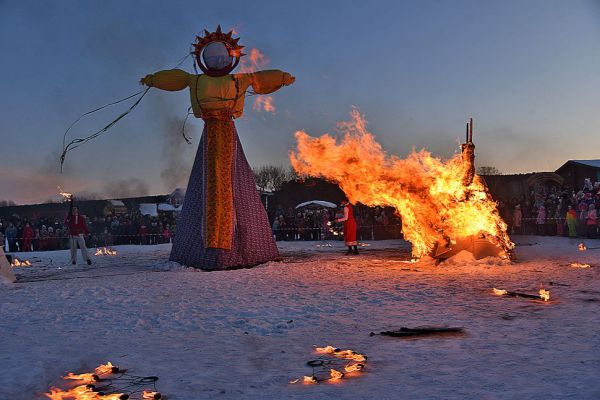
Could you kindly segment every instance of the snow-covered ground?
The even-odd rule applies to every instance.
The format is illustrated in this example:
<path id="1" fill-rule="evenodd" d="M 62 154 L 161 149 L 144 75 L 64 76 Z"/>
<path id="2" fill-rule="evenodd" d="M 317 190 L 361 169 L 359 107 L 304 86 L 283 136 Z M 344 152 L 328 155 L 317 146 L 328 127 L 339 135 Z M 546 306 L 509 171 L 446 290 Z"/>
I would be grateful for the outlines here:
<path id="1" fill-rule="evenodd" d="M 33 262 L 33 267 L 15 269 L 21 283 L 0 286 L 0 399 L 37 399 L 67 371 L 87 371 L 108 360 L 139 375 L 158 375 L 158 389 L 172 400 L 261 398 L 266 399 L 517 399 L 600 399 L 600 250 L 577 251 L 577 242 L 566 238 L 517 236 L 516 262 L 510 264 L 461 261 L 439 265 L 409 262 L 409 246 L 403 241 L 372 242 L 359 256 L 345 256 L 342 244 L 334 241 L 333 247 L 320 247 L 314 242 L 279 243 L 284 260 L 249 269 L 209 273 L 176 266 L 167 261 L 170 246 L 117 246 L 118 256 L 93 257 L 94 266 L 63 266 L 69 258 L 66 251 L 18 255 Z M 358 351 L 370 357 L 364 375 L 335 384 L 289 385 L 290 380 L 311 372 L 304 362 L 315 357 L 312 346 L 329 344 Z M 369 332 L 418 325 L 464 326 L 466 335 L 415 339 L 369 336 Z M 492 287 L 536 294 L 541 285 L 551 291 L 551 302 L 492 296 Z M 579 270 L 570 266 L 572 262 L 589 263 L 593 267 Z M 586 241 L 587 247 L 600 247 L 600 241 Z"/>

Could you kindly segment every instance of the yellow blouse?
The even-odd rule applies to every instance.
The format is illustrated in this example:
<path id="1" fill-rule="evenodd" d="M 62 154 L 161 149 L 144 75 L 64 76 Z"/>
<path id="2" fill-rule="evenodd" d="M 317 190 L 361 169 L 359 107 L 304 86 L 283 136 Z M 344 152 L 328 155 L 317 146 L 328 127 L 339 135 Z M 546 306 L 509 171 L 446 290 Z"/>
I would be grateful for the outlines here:
<path id="1" fill-rule="evenodd" d="M 179 91 L 189 86 L 191 104 L 195 116 L 201 118 L 201 109 L 210 110 L 231 109 L 234 117 L 238 118 L 242 116 L 246 91 L 250 85 L 257 94 L 268 94 L 274 92 L 283 86 L 293 83 L 293 77 L 288 73 L 278 70 L 268 70 L 251 73 L 232 74 L 219 77 L 211 77 L 203 74 L 199 75 L 191 74 L 179 69 L 161 71 L 148 75 L 141 82 L 146 85 L 169 91 Z"/>

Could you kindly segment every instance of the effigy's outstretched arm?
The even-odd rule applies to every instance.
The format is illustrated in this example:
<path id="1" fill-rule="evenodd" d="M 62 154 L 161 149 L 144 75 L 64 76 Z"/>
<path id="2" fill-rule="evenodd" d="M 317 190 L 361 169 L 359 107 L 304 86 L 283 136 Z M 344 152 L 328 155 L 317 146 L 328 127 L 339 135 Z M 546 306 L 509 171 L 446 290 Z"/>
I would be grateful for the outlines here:
<path id="1" fill-rule="evenodd" d="M 140 84 L 153 87 L 168 91 L 179 91 L 189 86 L 189 80 L 192 75 L 180 69 L 173 69 L 171 70 L 167 70 L 159 71 L 153 74 L 149 74 L 140 80 Z"/>
<path id="2" fill-rule="evenodd" d="M 246 74 L 242 74 L 247 80 L 257 94 L 268 94 L 276 91 L 282 87 L 290 85 L 295 82 L 295 78 L 289 73 L 279 70 L 267 70 Z"/>

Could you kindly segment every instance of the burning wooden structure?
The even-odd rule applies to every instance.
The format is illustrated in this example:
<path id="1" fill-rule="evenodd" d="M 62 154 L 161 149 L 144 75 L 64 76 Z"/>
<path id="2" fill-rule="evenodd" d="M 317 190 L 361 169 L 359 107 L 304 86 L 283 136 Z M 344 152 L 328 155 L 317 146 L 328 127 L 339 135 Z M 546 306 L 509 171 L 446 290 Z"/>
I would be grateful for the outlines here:
<path id="1" fill-rule="evenodd" d="M 390 206 L 395 208 L 401 217 L 404 237 L 411 242 L 413 256 L 419 258 L 428 255 L 442 261 L 463 250 L 471 252 L 476 259 L 491 256 L 508 258 L 514 246 L 507 233 L 507 226 L 498 213 L 497 205 L 492 199 L 483 180 L 475 172 L 474 164 L 473 123 L 472 118 L 467 125 L 466 141 L 461 147 L 461 153 L 446 161 L 433 157 L 427 150 L 414 151 L 404 159 L 387 154 L 375 140 L 373 134 L 367 130 L 365 118 L 354 108 L 351 121 L 338 123 L 337 127 L 344 136 L 340 141 L 327 134 L 315 139 L 302 131 L 296 132 L 297 150 L 290 153 L 290 162 L 300 175 L 319 176 L 338 184 L 351 201 L 371 206 Z"/>

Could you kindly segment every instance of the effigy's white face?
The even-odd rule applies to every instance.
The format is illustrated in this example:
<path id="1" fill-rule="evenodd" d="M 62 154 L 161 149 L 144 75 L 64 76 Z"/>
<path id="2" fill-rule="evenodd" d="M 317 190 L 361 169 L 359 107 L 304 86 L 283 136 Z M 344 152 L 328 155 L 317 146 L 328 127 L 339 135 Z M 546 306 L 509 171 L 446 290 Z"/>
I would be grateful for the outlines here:
<path id="1" fill-rule="evenodd" d="M 227 48 L 223 42 L 212 42 L 207 45 L 204 49 L 202 53 L 202 57 L 205 64 L 208 69 L 215 70 L 221 70 L 230 66 L 232 62 L 232 58 Z"/>

